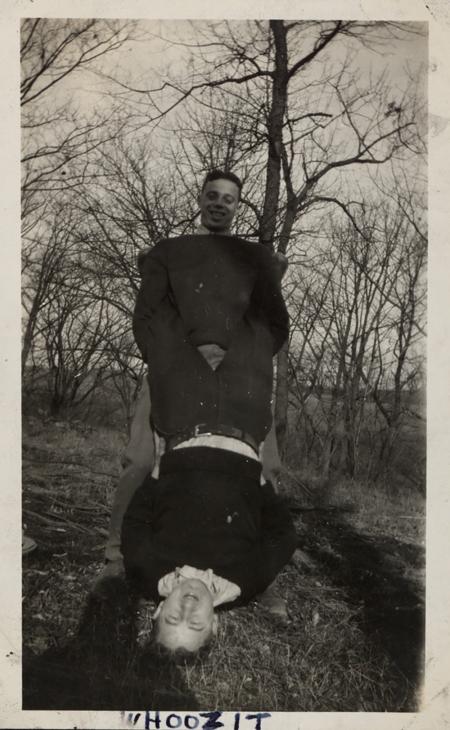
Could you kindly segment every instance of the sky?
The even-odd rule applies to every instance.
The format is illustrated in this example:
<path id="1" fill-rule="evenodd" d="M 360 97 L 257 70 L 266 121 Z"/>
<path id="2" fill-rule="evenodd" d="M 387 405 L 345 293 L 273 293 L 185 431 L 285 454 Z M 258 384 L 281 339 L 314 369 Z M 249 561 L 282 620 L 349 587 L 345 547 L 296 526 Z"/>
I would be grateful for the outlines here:
<path id="1" fill-rule="evenodd" d="M 195 41 L 196 35 L 189 20 L 138 20 L 137 31 L 138 39 L 126 44 L 119 50 L 102 59 L 102 69 L 104 73 L 113 75 L 122 80 L 128 80 L 134 88 L 144 89 L 160 84 L 161 74 L 169 72 L 177 74 L 185 71 L 187 50 L 181 43 Z M 356 59 L 363 80 L 370 73 L 377 75 L 386 69 L 392 83 L 400 86 L 405 83 L 407 66 L 415 77 L 421 71 L 424 87 L 426 82 L 427 49 L 426 24 L 417 22 L 416 26 L 424 35 L 414 34 L 406 38 L 385 45 L 379 54 L 360 47 Z M 79 107 L 88 109 L 102 104 L 102 92 L 111 87 L 110 83 L 88 72 L 82 72 L 67 77 L 67 81 L 59 86 L 58 93 L 63 96 L 76 94 Z M 348 47 L 348 42 L 344 41 L 334 45 L 334 53 L 337 60 L 344 55 Z"/>
<path id="2" fill-rule="evenodd" d="M 189 51 L 184 45 L 202 39 L 198 29 L 204 28 L 208 21 L 194 21 L 180 20 L 138 20 L 135 30 L 136 40 L 127 43 L 117 51 L 101 58 L 101 69 L 104 74 L 122 80 L 138 90 L 159 87 L 167 73 L 185 76 L 189 67 L 188 61 Z M 384 44 L 376 53 L 359 44 L 352 44 L 354 52 L 353 67 L 360 80 L 361 87 L 365 86 L 370 76 L 376 78 L 384 71 L 388 77 L 392 90 L 392 102 L 400 97 L 409 75 L 421 81 L 420 92 L 425 102 L 427 71 L 427 23 L 411 24 L 418 32 Z M 110 102 L 109 90 L 123 95 L 123 89 L 106 78 L 85 70 L 68 76 L 64 82 L 55 87 L 55 102 L 70 99 L 79 111 L 89 116 L 94 111 L 104 111 Z M 368 175 L 374 173 L 374 167 L 369 171 L 359 166 L 351 177 L 344 172 L 341 177 L 351 187 L 349 195 L 353 195 L 355 180 L 364 189 L 368 182 Z M 347 38 L 332 44 L 331 50 L 335 64 L 342 60 L 351 47 Z M 156 140 L 161 139 L 165 129 L 170 128 L 171 118 L 163 120 L 156 134 Z M 169 103 L 167 93 L 160 95 L 159 102 L 163 105 Z M 387 168 L 377 171 L 378 175 L 387 175 Z M 233 21 L 237 29 L 246 21 Z M 339 110 L 335 104 L 330 111 L 336 114 Z M 145 100 L 145 95 L 134 95 L 141 101 Z M 317 69 L 320 73 L 320 64 Z"/>

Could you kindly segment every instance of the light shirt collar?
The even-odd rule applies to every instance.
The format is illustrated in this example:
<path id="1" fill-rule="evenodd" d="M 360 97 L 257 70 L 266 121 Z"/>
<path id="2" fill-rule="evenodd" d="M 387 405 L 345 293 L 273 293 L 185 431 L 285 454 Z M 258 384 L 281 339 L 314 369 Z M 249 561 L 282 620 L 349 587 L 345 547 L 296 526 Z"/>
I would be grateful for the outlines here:
<path id="1" fill-rule="evenodd" d="M 207 587 L 212 594 L 214 606 L 233 601 L 241 595 L 241 589 L 235 584 L 219 576 L 215 575 L 212 569 L 204 570 L 197 569 L 188 565 L 186 565 L 181 568 L 177 568 L 172 572 L 162 577 L 158 583 L 158 591 L 161 597 L 166 598 L 179 583 L 186 579 L 195 578 L 202 581 Z"/>

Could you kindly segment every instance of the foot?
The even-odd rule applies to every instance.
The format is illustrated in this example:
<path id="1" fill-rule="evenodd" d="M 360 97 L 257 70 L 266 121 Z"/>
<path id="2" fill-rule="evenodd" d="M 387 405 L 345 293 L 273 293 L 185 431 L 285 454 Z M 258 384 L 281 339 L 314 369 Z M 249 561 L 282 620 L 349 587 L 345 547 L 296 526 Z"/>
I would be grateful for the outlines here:
<path id="1" fill-rule="evenodd" d="M 300 570 L 305 569 L 305 568 L 310 571 L 317 569 L 317 565 L 308 554 L 301 549 L 297 548 L 291 558 L 290 563 Z"/>
<path id="2" fill-rule="evenodd" d="M 273 586 L 269 586 L 263 593 L 259 595 L 257 599 L 260 604 L 272 615 L 285 620 L 289 619 L 287 608 L 287 602 L 281 598 L 276 590 Z"/>
<path id="3" fill-rule="evenodd" d="M 23 531 L 22 536 L 22 555 L 26 555 L 32 552 L 36 549 L 37 545 L 37 544 L 34 539 L 27 536 Z"/>

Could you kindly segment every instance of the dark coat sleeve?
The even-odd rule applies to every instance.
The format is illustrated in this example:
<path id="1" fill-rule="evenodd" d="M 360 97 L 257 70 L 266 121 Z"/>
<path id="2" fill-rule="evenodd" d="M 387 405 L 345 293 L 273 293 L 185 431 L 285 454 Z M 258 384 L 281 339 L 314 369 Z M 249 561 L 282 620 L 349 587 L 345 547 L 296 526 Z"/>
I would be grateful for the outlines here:
<path id="1" fill-rule="evenodd" d="M 263 494 L 263 500 L 261 520 L 261 533 L 259 541 L 251 551 L 245 555 L 239 563 L 219 572 L 222 576 L 235 583 L 241 588 L 241 595 L 237 602 L 246 603 L 269 586 L 283 567 L 287 564 L 298 544 L 298 540 L 289 510 L 280 498 L 276 495 L 270 482 L 262 486 Z"/>
<path id="2" fill-rule="evenodd" d="M 127 580 L 133 591 L 146 598 L 158 600 L 158 582 L 161 576 L 173 570 L 175 566 L 169 563 L 165 563 L 155 556 L 153 548 L 154 513 L 155 495 L 158 489 L 158 481 L 149 475 L 135 493 L 128 507 L 122 524 L 121 541 L 121 551 L 123 555 Z"/>
<path id="3" fill-rule="evenodd" d="M 143 358 L 144 362 L 148 363 L 149 359 L 148 345 L 150 340 L 152 318 L 161 302 L 169 296 L 169 280 L 164 249 L 164 242 L 160 242 L 148 253 L 140 264 L 140 268 L 142 276 L 141 285 L 137 297 L 133 319 L 133 331 L 135 339 Z"/>
<path id="4" fill-rule="evenodd" d="M 264 246 L 260 245 L 258 275 L 252 295 L 251 306 L 255 313 L 263 314 L 267 322 L 273 338 L 273 355 L 278 352 L 289 335 L 289 315 L 281 291 L 281 283 L 280 274 L 271 254 Z"/>

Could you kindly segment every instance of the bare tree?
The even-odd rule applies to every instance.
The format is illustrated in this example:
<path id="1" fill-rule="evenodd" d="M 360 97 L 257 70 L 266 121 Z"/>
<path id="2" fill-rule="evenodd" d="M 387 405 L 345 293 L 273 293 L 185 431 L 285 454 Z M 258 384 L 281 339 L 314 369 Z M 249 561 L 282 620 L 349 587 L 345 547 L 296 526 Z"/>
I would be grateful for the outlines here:
<path id="1" fill-rule="evenodd" d="M 51 414 L 56 415 L 70 406 L 77 405 L 86 400 L 102 381 L 111 376 L 112 355 L 105 348 L 105 342 L 110 341 L 121 326 L 121 322 L 114 318 L 105 303 L 99 302 L 95 305 L 83 294 L 81 282 L 76 269 L 74 273 L 69 258 L 59 273 L 61 280 L 55 296 L 42 313 L 42 341 L 48 372 Z"/>
<path id="2" fill-rule="evenodd" d="M 49 305 L 57 294 L 60 283 L 60 274 L 63 262 L 73 245 L 73 234 L 79 223 L 79 219 L 72 211 L 59 208 L 55 206 L 52 215 L 48 214 L 46 218 L 23 238 L 22 251 L 22 276 L 23 280 L 22 293 L 23 315 L 24 324 L 22 348 L 22 371 L 23 375 L 35 339 L 40 333 L 39 319 L 43 309 Z"/>
<path id="3" fill-rule="evenodd" d="M 423 414 L 410 407 L 408 395 L 423 378 L 424 344 L 424 336 L 426 309 L 426 295 L 425 272 L 427 253 L 427 237 L 425 225 L 425 208 L 423 198 L 423 190 L 414 190 L 408 177 L 404 177 L 393 192 L 397 205 L 397 214 L 403 224 L 398 236 L 397 265 L 392 273 L 392 290 L 391 299 L 393 306 L 389 322 L 388 347 L 384 353 L 384 369 L 380 368 L 372 388 L 372 396 L 385 423 L 377 467 L 379 473 L 389 467 L 405 415 L 421 419 Z M 383 385 L 388 386 L 391 396 L 387 402 L 383 395 Z M 384 344 L 377 341 L 377 346 L 379 353 Z M 386 370 L 390 377 L 386 384 Z"/>
<path id="4" fill-rule="evenodd" d="M 423 333 L 424 297 L 424 271 L 426 252 L 426 237 L 416 224 L 409 209 L 421 209 L 416 196 L 409 195 L 410 208 L 405 207 L 405 196 L 397 189 L 390 205 L 384 200 L 366 200 L 365 209 L 351 222 L 346 215 L 334 216 L 324 238 L 322 252 L 317 255 L 305 285 L 296 289 L 291 299 L 291 311 L 295 312 L 290 357 L 290 389 L 295 398 L 295 406 L 300 406 L 304 431 L 320 442 L 320 475 L 326 483 L 333 465 L 353 477 L 361 467 L 360 448 L 363 439 L 372 438 L 371 466 L 364 460 L 373 477 L 388 467 L 403 416 L 408 408 L 405 392 L 409 383 L 416 379 L 424 357 L 420 345 Z M 387 426 L 379 428 L 374 402 Z M 312 394 L 317 405 L 313 414 L 308 398 Z"/>
<path id="5" fill-rule="evenodd" d="M 23 178 L 22 191 L 24 206 L 24 214 L 29 214 L 33 207 L 31 200 L 33 192 L 67 187 L 69 171 L 73 173 L 72 162 L 83 157 L 86 164 L 89 153 L 98 143 L 98 133 L 104 121 L 99 118 L 89 121 L 83 120 L 83 114 L 67 98 L 67 93 L 57 93 L 67 79 L 86 69 L 94 69 L 103 57 L 119 49 L 131 37 L 132 25 L 118 21 L 91 19 L 86 20 L 26 18 L 21 23 L 21 67 L 22 75 L 20 93 L 22 112 L 23 146 Z M 77 172 L 76 178 L 82 177 L 84 165 Z"/>
<path id="6" fill-rule="evenodd" d="M 264 151 L 264 163 L 260 170 L 258 184 L 264 186 L 258 232 L 260 242 L 285 254 L 298 240 L 298 222 L 308 213 L 312 214 L 323 204 L 349 206 L 349 201 L 342 184 L 342 172 L 353 167 L 380 165 L 418 151 L 422 145 L 418 129 L 419 113 L 416 94 L 410 87 L 394 99 L 383 73 L 378 79 L 358 77 L 351 53 L 343 53 L 343 41 L 355 51 L 362 45 L 379 51 L 388 43 L 400 42 L 407 34 L 421 32 L 417 26 L 391 23 L 272 21 L 266 22 L 197 24 L 192 64 L 188 64 L 190 78 L 166 79 L 160 87 L 152 89 L 131 89 L 141 104 L 143 96 L 148 102 L 148 116 L 154 121 L 170 115 L 174 108 L 190 99 L 216 113 L 213 130 L 220 126 L 217 116 L 224 112 L 223 94 L 240 101 L 240 116 L 253 131 L 253 144 L 249 145 L 255 176 L 255 160 Z M 287 385 L 288 351 L 285 347 L 278 356 L 276 413 L 277 433 L 282 444 L 287 428 Z M 236 154 L 235 140 L 243 125 L 228 104 L 227 112 L 229 135 L 227 142 L 220 134 L 224 164 L 243 164 L 243 157 Z M 166 92 L 168 101 L 163 107 L 155 101 L 161 98 L 161 92 Z M 206 145 L 204 164 L 210 148 Z M 198 141 L 192 145 L 198 152 Z M 329 50 L 334 49 L 334 62 Z M 319 62 L 323 73 L 317 71 Z"/>
<path id="7" fill-rule="evenodd" d="M 179 45 L 184 61 L 177 77 L 161 68 L 162 85 L 148 88 L 121 82 L 107 104 L 117 110 L 117 121 L 110 120 L 101 131 L 91 116 L 92 134 L 85 146 L 59 170 L 69 176 L 60 189 L 59 171 L 37 179 L 36 189 L 27 177 L 25 187 L 34 194 L 23 198 L 32 212 L 33 198 L 46 205 L 63 191 L 79 221 L 76 239 L 79 294 L 121 327 L 121 336 L 112 328 L 106 346 L 126 368 L 134 367 L 128 339 L 133 298 L 138 284 L 137 255 L 162 237 L 193 230 L 196 222 L 198 181 L 206 169 L 215 165 L 235 170 L 246 180 L 238 232 L 290 256 L 291 269 L 283 284 L 292 317 L 291 343 L 278 356 L 276 417 L 277 431 L 282 447 L 287 433 L 289 397 L 302 407 L 319 388 L 335 394 L 325 408 L 326 432 L 309 419 L 310 438 L 323 444 L 322 472 L 328 475 L 331 461 L 344 453 L 345 468 L 352 472 L 358 464 L 358 446 L 365 405 L 360 393 L 370 393 L 381 367 L 380 388 L 387 364 L 379 356 L 398 327 L 403 331 L 398 349 L 403 350 L 410 307 L 402 314 L 399 295 L 394 292 L 395 273 L 408 259 L 400 255 L 393 231 L 402 229 L 399 211 L 386 204 L 388 183 L 422 151 L 420 98 L 412 84 L 394 92 L 385 74 L 372 75 L 358 67 L 358 52 L 373 53 L 422 29 L 412 24 L 273 20 L 240 22 L 194 22 L 192 44 L 186 36 Z M 414 335 L 409 340 L 399 383 L 405 383 L 418 330 L 414 324 Z M 33 212 L 27 232 L 31 241 L 38 216 Z M 40 163 L 30 158 L 31 172 L 40 174 Z M 386 173 L 369 176 L 361 171 L 379 169 Z M 67 120 L 59 125 L 61 135 L 69 129 Z M 41 159 L 56 160 L 51 149 Z M 346 392 L 347 410 L 342 409 L 342 393 Z M 379 216 L 384 204 L 388 214 Z M 306 260 L 300 253 L 308 247 Z M 39 103 L 39 95 L 28 106 Z M 361 172 L 357 185 L 355 171 Z"/>
<path id="8" fill-rule="evenodd" d="M 119 331 L 116 336 L 108 337 L 105 349 L 110 355 L 111 360 L 110 371 L 110 376 L 111 382 L 120 398 L 122 405 L 128 430 L 130 429 L 135 405 L 142 384 L 145 371 L 145 366 L 142 360 L 136 356 L 136 347 L 131 332 L 127 332 Z"/>
<path id="9" fill-rule="evenodd" d="M 22 353 L 22 366 L 24 370 L 36 331 L 36 323 L 39 312 L 52 295 L 52 289 L 63 252 L 61 234 L 67 242 L 66 228 L 74 225 L 67 215 L 67 192 L 86 181 L 91 154 L 109 134 L 104 116 L 94 115 L 88 120 L 72 102 L 63 86 L 69 78 L 86 69 L 95 69 L 103 57 L 117 50 L 130 38 L 133 24 L 116 21 L 26 18 L 21 23 L 21 39 L 22 173 L 22 225 L 24 240 L 22 252 L 22 272 L 24 284 L 24 339 Z M 58 221 L 62 214 L 63 222 Z"/>

